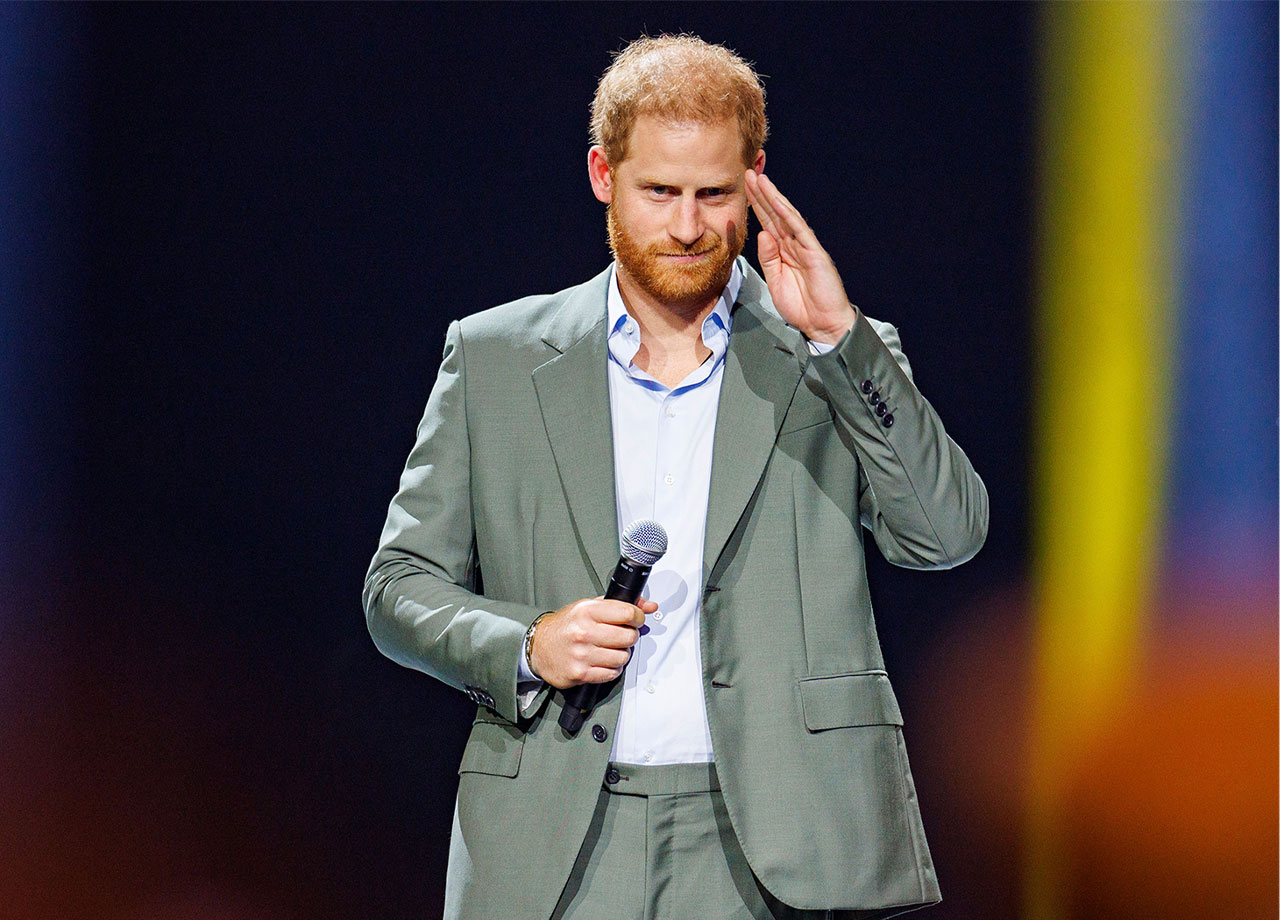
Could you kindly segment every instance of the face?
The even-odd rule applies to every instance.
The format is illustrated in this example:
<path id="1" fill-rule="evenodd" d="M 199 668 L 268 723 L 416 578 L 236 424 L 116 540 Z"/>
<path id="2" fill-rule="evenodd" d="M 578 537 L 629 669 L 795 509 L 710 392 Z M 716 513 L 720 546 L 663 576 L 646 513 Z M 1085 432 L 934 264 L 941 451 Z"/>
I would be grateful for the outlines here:
<path id="1" fill-rule="evenodd" d="M 593 149 L 589 165 L 593 187 L 599 199 L 608 203 L 609 242 L 620 269 L 646 294 L 672 309 L 699 309 L 719 296 L 745 243 L 747 206 L 740 136 L 734 119 L 715 124 L 672 124 L 642 115 L 631 130 L 626 160 L 610 169 L 598 147 Z M 757 170 L 763 166 L 763 152 L 757 155 Z"/>

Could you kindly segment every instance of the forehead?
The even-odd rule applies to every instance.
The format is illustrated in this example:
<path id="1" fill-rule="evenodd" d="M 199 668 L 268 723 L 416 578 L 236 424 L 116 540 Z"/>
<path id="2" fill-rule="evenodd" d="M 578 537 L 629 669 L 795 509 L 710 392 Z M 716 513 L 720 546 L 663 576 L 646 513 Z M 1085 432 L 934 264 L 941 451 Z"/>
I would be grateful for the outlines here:
<path id="1" fill-rule="evenodd" d="M 713 123 L 673 122 L 642 114 L 636 121 L 629 138 L 625 163 L 630 178 L 664 179 L 668 184 L 684 180 L 696 182 L 738 179 L 744 168 L 741 157 L 741 138 L 735 118 Z"/>

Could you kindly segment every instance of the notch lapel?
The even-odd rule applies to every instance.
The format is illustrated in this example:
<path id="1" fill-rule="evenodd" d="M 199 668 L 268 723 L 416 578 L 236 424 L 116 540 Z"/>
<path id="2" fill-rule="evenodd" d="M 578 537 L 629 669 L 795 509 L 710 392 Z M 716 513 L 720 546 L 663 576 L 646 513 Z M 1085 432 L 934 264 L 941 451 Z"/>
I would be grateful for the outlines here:
<path id="1" fill-rule="evenodd" d="M 606 304 L 609 274 L 607 270 L 573 291 L 548 325 L 542 341 L 560 353 L 533 371 L 532 378 L 542 417 L 583 559 L 590 562 L 591 576 L 600 595 L 620 554 L 617 528 L 612 433 L 607 377 Z"/>
<path id="2" fill-rule="evenodd" d="M 764 280 L 743 261 L 744 279 L 735 308 L 717 415 L 704 548 L 704 585 L 713 586 L 720 557 L 766 470 L 779 430 L 803 374 L 800 355 L 803 347 L 801 334 L 787 326 L 774 312 Z"/>

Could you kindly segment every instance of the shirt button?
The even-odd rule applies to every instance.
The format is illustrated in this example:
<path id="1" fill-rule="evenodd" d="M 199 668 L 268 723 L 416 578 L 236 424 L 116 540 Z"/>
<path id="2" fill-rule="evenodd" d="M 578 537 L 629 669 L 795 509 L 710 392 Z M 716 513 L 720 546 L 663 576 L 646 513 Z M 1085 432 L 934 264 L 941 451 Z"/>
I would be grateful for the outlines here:
<path id="1" fill-rule="evenodd" d="M 656 620 L 660 620 L 664 617 L 663 611 L 659 610 L 654 612 L 651 616 Z"/>
<path id="2" fill-rule="evenodd" d="M 648 763 L 653 761 L 654 757 L 653 752 L 645 752 L 643 756 L 644 762 Z"/>
<path id="3" fill-rule="evenodd" d="M 665 412 L 666 418 L 674 418 L 676 414 L 674 408 L 668 407 Z"/>
<path id="4" fill-rule="evenodd" d="M 646 691 L 651 694 L 655 693 L 656 689 L 655 684 L 649 683 L 646 687 Z"/>
<path id="5" fill-rule="evenodd" d="M 628 333 L 633 333 L 635 330 L 635 325 L 633 321 L 628 320 L 625 324 L 625 331 Z"/>
<path id="6" fill-rule="evenodd" d="M 674 478 L 672 474 L 668 473 L 664 478 L 664 482 L 668 485 L 672 485 L 674 481 Z"/>

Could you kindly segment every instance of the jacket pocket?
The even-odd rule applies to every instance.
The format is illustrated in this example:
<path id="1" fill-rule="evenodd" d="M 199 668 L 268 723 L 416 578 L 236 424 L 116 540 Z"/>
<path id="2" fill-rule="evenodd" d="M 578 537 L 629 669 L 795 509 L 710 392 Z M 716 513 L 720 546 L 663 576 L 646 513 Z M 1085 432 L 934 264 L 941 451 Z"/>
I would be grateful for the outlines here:
<path id="1" fill-rule="evenodd" d="M 836 728 L 877 725 L 902 725 L 902 716 L 887 674 L 879 669 L 832 676 L 800 679 L 798 685 L 806 728 L 812 733 Z"/>
<path id="2" fill-rule="evenodd" d="M 518 773 L 524 741 L 524 733 L 513 723 L 477 720 L 474 724 L 464 750 L 458 772 L 463 773 L 471 772 L 510 777 L 515 777 Z"/>

